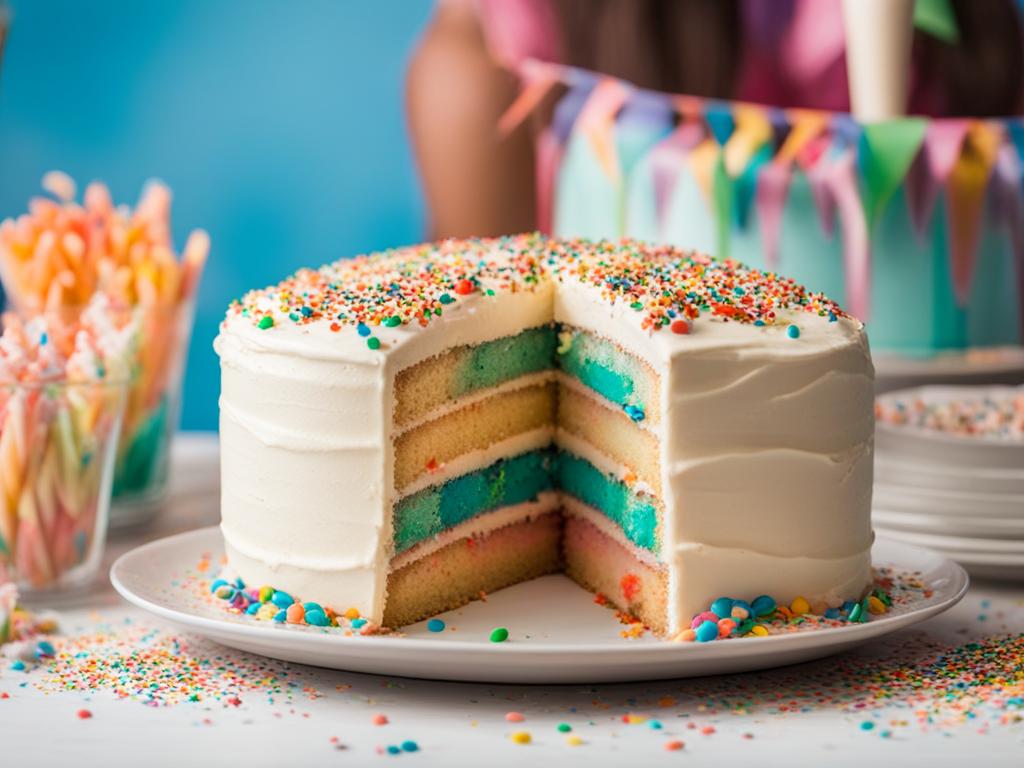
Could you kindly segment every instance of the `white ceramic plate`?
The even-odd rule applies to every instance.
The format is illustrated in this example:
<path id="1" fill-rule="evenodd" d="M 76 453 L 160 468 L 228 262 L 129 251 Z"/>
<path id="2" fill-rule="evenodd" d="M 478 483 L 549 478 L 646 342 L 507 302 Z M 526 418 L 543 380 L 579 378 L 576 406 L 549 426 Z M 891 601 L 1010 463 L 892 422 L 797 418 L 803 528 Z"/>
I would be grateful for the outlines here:
<path id="1" fill-rule="evenodd" d="M 352 671 L 447 680 L 523 683 L 588 683 L 658 679 L 747 671 L 806 661 L 842 651 L 923 620 L 953 606 L 966 592 L 968 579 L 962 568 L 936 553 L 897 542 L 878 540 L 873 553 L 876 565 L 891 565 L 902 571 L 920 571 L 923 581 L 935 591 L 931 597 L 862 624 L 762 638 L 738 639 L 700 644 L 664 642 L 651 637 L 625 641 L 613 612 L 594 603 L 592 595 L 562 576 L 549 576 L 493 593 L 488 599 L 442 615 L 449 628 L 442 633 L 429 633 L 424 622 L 405 628 L 402 636 L 345 637 L 336 632 L 275 624 L 233 614 L 203 596 L 174 583 L 206 553 L 216 562 L 223 551 L 219 529 L 207 528 L 149 543 L 121 556 L 111 568 L 112 584 L 128 601 L 183 628 L 235 648 L 285 660 Z M 510 629 L 509 642 L 489 643 L 489 631 L 498 625 Z"/>
<path id="2" fill-rule="evenodd" d="M 983 383 L 1004 382 L 1010 384 L 1019 383 L 1024 372 L 1024 348 L 1017 346 L 979 348 L 956 352 L 941 353 L 928 357 L 915 357 L 875 351 L 872 356 L 876 372 L 876 391 L 883 392 L 932 383 Z"/>
<path id="3" fill-rule="evenodd" d="M 872 518 L 876 527 L 910 532 L 931 533 L 949 536 L 965 536 L 979 538 L 1014 539 L 1024 540 L 1024 515 L 1020 519 L 1006 518 L 989 518 L 973 515 L 966 515 L 959 517 L 944 515 L 934 515 L 918 512 L 895 511 L 875 506 L 872 511 Z"/>
<path id="4" fill-rule="evenodd" d="M 876 482 L 873 492 L 873 503 L 880 508 L 896 511 L 903 511 L 968 518 L 975 515 L 990 518 L 1024 519 L 1024 495 L 974 493 L 946 490 L 909 489 Z"/>
<path id="5" fill-rule="evenodd" d="M 978 538 L 956 535 L 944 535 L 937 533 L 929 533 L 891 530 L 880 524 L 878 528 L 885 536 L 908 544 L 935 549 L 951 556 L 953 552 L 960 554 L 967 552 L 988 556 L 998 556 L 1019 560 L 1024 565 L 1024 540 L 1005 538 L 998 539 L 986 538 Z"/>
<path id="6" fill-rule="evenodd" d="M 969 437 L 911 426 L 900 426 L 880 421 L 876 425 L 876 448 L 881 454 L 915 462 L 951 466 L 958 470 L 968 468 L 986 470 L 1019 471 L 1024 465 L 1024 442 L 983 436 Z M 918 388 L 894 391 L 878 396 L 877 402 L 884 404 L 920 398 L 927 403 L 941 404 L 960 399 L 979 399 L 987 396 L 1005 397 L 1020 393 L 1020 387 L 994 386 L 926 386 Z"/>
<path id="7" fill-rule="evenodd" d="M 874 477 L 876 482 L 904 489 L 947 490 L 959 492 L 990 494 L 1013 494 L 1024 495 L 1024 466 L 1017 470 L 989 470 L 970 467 L 962 468 L 942 464 L 915 462 L 875 450 Z"/>

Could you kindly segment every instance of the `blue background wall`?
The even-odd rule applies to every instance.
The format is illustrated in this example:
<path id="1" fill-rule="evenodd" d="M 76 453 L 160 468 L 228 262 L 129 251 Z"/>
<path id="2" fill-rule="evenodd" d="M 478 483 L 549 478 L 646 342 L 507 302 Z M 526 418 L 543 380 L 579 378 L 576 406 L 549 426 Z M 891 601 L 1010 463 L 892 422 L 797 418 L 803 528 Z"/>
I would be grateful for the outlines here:
<path id="1" fill-rule="evenodd" d="M 406 59 L 430 11 L 430 1 L 368 2 L 357 0 L 97 0 L 8 0 L 13 22 L 0 75 L 0 218 L 21 213 L 47 170 L 64 169 L 83 186 L 90 179 L 106 180 L 117 201 L 134 202 L 146 178 L 163 178 L 175 192 L 173 227 L 179 249 L 191 228 L 206 227 L 213 244 L 202 287 L 186 382 L 184 428 L 216 428 L 219 369 L 211 345 L 227 303 L 250 287 L 269 284 L 297 268 L 364 251 L 421 240 L 423 215 L 403 120 L 403 81 Z"/>

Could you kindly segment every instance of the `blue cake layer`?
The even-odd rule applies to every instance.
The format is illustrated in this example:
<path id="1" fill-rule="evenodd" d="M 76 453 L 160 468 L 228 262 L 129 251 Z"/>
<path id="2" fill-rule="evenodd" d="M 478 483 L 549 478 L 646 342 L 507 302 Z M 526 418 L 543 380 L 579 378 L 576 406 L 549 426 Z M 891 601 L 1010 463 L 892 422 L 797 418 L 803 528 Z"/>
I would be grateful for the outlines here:
<path id="1" fill-rule="evenodd" d="M 657 552 L 657 510 L 648 498 L 635 493 L 626 485 L 598 469 L 588 461 L 569 453 L 543 449 L 500 460 L 491 465 L 418 492 L 400 501 L 394 509 L 394 540 L 396 553 L 400 553 L 425 540 L 470 519 L 494 510 L 535 500 L 541 492 L 559 489 L 602 513 L 621 528 L 628 539 L 639 547 Z"/>

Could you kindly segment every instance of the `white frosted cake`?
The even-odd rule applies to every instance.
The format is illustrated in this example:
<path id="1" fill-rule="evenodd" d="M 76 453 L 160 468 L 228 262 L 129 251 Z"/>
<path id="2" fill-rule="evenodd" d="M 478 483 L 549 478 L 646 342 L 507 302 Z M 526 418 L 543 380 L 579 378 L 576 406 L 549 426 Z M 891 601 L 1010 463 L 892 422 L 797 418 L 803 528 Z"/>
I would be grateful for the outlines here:
<path id="1" fill-rule="evenodd" d="M 775 275 L 667 247 L 557 240 L 525 235 L 494 240 L 451 241 L 390 251 L 300 272 L 276 286 L 249 293 L 230 308 L 215 346 L 221 358 L 222 527 L 230 565 L 248 584 L 267 584 L 340 612 L 355 609 L 375 626 L 398 627 L 455 607 L 488 591 L 559 570 L 661 633 L 675 634 L 719 595 L 749 601 L 762 594 L 835 606 L 861 598 L 870 585 L 873 370 L 863 326 L 827 299 Z"/>

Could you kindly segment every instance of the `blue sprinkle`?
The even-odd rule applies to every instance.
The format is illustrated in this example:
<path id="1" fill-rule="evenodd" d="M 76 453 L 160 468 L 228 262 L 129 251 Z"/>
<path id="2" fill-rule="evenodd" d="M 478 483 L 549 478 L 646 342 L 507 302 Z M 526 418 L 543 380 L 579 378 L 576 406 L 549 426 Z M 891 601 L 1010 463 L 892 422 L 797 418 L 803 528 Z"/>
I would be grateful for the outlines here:
<path id="1" fill-rule="evenodd" d="M 645 413 L 642 406 L 626 405 L 624 407 L 625 413 L 635 422 L 639 422 L 645 419 Z"/>
<path id="2" fill-rule="evenodd" d="M 307 624 L 314 626 L 329 626 L 330 622 L 325 613 L 325 612 L 319 609 L 307 610 L 305 614 L 305 620 Z"/>
<path id="3" fill-rule="evenodd" d="M 743 288 L 739 286 L 737 286 L 733 289 L 733 293 L 737 296 L 741 296 L 745 295 L 745 292 Z"/>
<path id="4" fill-rule="evenodd" d="M 754 325 L 756 327 L 764 327 L 766 323 L 762 320 L 758 319 L 759 320 L 755 320 Z"/>
<path id="5" fill-rule="evenodd" d="M 321 605 L 315 602 L 307 602 L 303 604 L 304 612 L 308 613 L 310 611 L 316 611 L 325 612 Z"/>
<path id="6" fill-rule="evenodd" d="M 754 616 L 758 617 L 765 616 L 773 612 L 776 608 L 776 602 L 771 596 L 765 595 L 761 595 L 754 600 L 751 604 L 751 608 Z"/>
<path id="7" fill-rule="evenodd" d="M 313 309 L 308 306 L 302 306 L 300 310 L 303 316 L 307 318 L 313 316 Z"/>
<path id="8" fill-rule="evenodd" d="M 400 754 L 401 750 L 398 746 L 392 745 L 387 746 L 387 753 L 394 755 Z"/>
<path id="9" fill-rule="evenodd" d="M 245 584 L 243 580 L 239 577 L 234 580 L 234 585 L 237 589 L 241 590 L 245 588 Z"/>
<path id="10" fill-rule="evenodd" d="M 835 608 L 827 608 L 824 614 L 826 618 L 831 619 L 837 619 L 840 617 L 840 613 L 839 609 Z"/>
<path id="11" fill-rule="evenodd" d="M 361 628 L 367 624 L 367 620 L 363 618 L 357 618 L 350 621 L 352 628 L 357 629 Z"/>
<path id="12" fill-rule="evenodd" d="M 726 597 L 722 597 L 715 600 L 710 607 L 710 611 L 720 618 L 727 618 L 731 617 L 731 612 L 734 602 L 731 598 Z"/>
<path id="13" fill-rule="evenodd" d="M 215 594 L 219 587 L 229 584 L 225 579 L 217 579 L 210 585 L 210 592 Z"/>
<path id="14" fill-rule="evenodd" d="M 719 632 L 717 623 L 710 621 L 705 621 L 695 630 L 696 640 L 699 642 L 708 642 L 718 638 L 718 632 Z"/>
<path id="15" fill-rule="evenodd" d="M 860 725 L 860 729 L 865 731 L 869 731 L 874 729 L 875 723 L 871 721 L 863 721 Z"/>
<path id="16" fill-rule="evenodd" d="M 663 726 L 661 722 L 657 720 L 649 720 L 649 728 L 656 730 L 661 730 Z"/>
<path id="17" fill-rule="evenodd" d="M 431 618 L 427 623 L 427 629 L 431 632 L 441 632 L 445 630 L 446 626 L 445 622 L 443 620 L 436 618 Z"/>
<path id="18" fill-rule="evenodd" d="M 402 742 L 401 749 L 407 752 L 415 752 L 419 750 L 419 747 L 416 741 L 411 740 L 407 740 Z"/>
<path id="19" fill-rule="evenodd" d="M 287 593 L 282 591 L 276 591 L 271 598 L 271 602 L 279 608 L 285 609 L 294 603 L 294 599 Z"/>
<path id="20" fill-rule="evenodd" d="M 50 642 L 44 640 L 37 643 L 35 654 L 37 658 L 55 657 L 56 650 Z"/>
<path id="21" fill-rule="evenodd" d="M 249 615 L 255 615 L 261 606 L 262 604 L 258 602 L 252 602 L 245 611 Z"/>
<path id="22" fill-rule="evenodd" d="M 15 659 L 10 665 L 10 669 L 14 671 L 25 671 L 26 667 L 25 663 L 19 659 Z"/>
<path id="23" fill-rule="evenodd" d="M 358 334 L 362 337 L 366 337 L 370 335 L 371 329 L 367 325 L 363 323 L 359 323 L 357 326 L 357 330 Z"/>
<path id="24" fill-rule="evenodd" d="M 837 321 L 837 317 L 833 312 L 829 312 L 828 317 L 829 322 L 835 322 Z"/>
<path id="25" fill-rule="evenodd" d="M 787 328 L 787 336 L 792 339 L 797 339 L 800 335 L 800 331 L 798 326 L 790 324 Z"/>
<path id="26" fill-rule="evenodd" d="M 285 609 L 281 609 L 274 615 L 273 620 L 276 623 L 284 623 L 287 617 L 287 613 Z"/>

